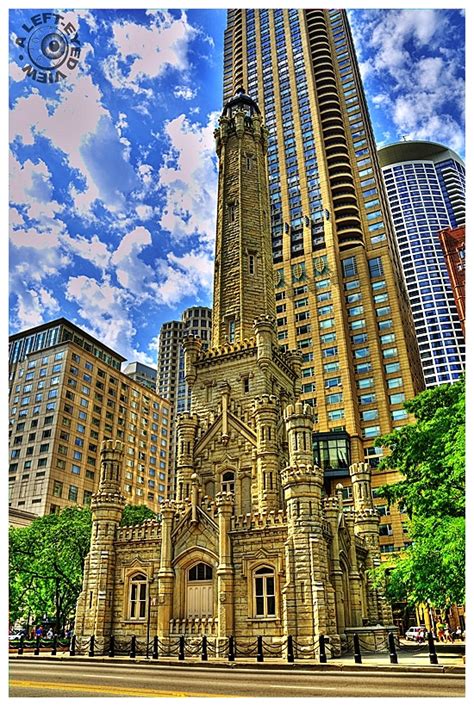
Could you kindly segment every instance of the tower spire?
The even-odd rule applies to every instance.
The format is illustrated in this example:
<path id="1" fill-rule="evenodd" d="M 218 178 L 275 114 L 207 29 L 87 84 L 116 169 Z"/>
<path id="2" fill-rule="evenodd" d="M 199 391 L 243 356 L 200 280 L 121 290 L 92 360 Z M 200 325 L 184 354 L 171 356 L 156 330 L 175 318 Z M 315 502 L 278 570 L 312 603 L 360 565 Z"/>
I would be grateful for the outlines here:
<path id="1" fill-rule="evenodd" d="M 215 133 L 216 148 L 220 163 L 215 265 L 212 345 L 216 347 L 226 342 L 242 341 L 254 337 L 253 322 L 264 315 L 275 317 L 275 309 L 269 207 L 266 168 L 267 130 L 263 125 L 258 104 L 239 87 L 236 93 L 225 105 Z"/>

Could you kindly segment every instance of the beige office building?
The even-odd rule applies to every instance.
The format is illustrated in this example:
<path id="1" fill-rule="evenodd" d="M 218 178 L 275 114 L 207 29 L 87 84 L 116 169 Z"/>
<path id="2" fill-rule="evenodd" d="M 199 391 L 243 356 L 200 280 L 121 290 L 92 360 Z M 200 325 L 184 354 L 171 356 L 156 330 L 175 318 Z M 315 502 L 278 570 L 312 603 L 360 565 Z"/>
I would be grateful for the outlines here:
<path id="1" fill-rule="evenodd" d="M 303 352 L 303 398 L 318 410 L 313 440 L 316 463 L 324 468 L 327 491 L 342 482 L 347 502 L 352 502 L 348 465 L 367 460 L 373 468 L 373 486 L 377 488 L 391 478 L 376 469 L 381 450 L 374 446 L 374 439 L 409 421 L 402 402 L 413 397 L 424 385 L 411 312 L 400 266 L 373 135 L 347 16 L 345 10 L 229 9 L 224 45 L 224 101 L 230 98 L 241 85 L 257 101 L 269 132 L 267 160 L 279 344 L 290 350 L 297 347 Z M 381 535 L 382 551 L 389 552 L 404 547 L 405 537 L 399 513 L 382 516 Z M 391 512 L 379 499 L 380 513 Z"/>
<path id="2" fill-rule="evenodd" d="M 170 408 L 169 402 L 120 371 L 124 358 L 65 319 L 60 319 L 10 336 L 9 507 L 42 516 L 72 505 L 88 505 L 99 483 L 98 450 L 104 439 L 120 439 L 125 447 L 124 472 L 122 478 L 122 491 L 129 504 L 145 504 L 156 512 L 165 498 L 168 479 L 168 448 Z"/>

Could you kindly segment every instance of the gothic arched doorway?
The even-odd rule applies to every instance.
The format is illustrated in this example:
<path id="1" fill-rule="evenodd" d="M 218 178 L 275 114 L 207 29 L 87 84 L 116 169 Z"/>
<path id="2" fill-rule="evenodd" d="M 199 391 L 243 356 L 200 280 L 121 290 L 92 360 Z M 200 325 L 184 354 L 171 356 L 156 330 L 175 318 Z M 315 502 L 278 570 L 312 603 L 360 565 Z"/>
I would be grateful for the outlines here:
<path id="1" fill-rule="evenodd" d="M 212 617 L 213 613 L 213 571 L 210 565 L 203 562 L 196 563 L 187 571 L 186 592 L 186 617 L 191 619 L 198 618 Z"/>

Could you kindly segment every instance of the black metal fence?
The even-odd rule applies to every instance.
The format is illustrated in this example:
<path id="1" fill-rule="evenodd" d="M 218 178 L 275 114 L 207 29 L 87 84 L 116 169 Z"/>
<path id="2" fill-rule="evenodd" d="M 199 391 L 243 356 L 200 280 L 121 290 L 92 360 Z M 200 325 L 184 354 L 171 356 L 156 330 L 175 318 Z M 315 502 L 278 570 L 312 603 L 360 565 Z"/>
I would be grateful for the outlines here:
<path id="1" fill-rule="evenodd" d="M 293 663 L 296 659 L 310 659 L 317 660 L 322 664 L 327 663 L 328 656 L 332 657 L 329 639 L 322 634 L 314 640 L 297 639 L 291 635 L 271 639 L 260 636 L 253 640 L 231 636 L 227 638 L 218 638 L 203 636 L 179 636 L 161 637 L 155 636 L 150 640 L 133 636 L 129 638 L 121 638 L 113 635 L 108 637 L 83 637 L 73 636 L 71 640 L 55 638 L 50 640 L 41 638 L 30 640 L 23 638 L 9 642 L 9 650 L 21 655 L 27 653 L 36 655 L 47 654 L 55 655 L 68 652 L 70 656 L 79 655 L 93 657 L 99 656 L 114 657 L 127 656 L 133 659 L 140 657 L 155 660 L 162 658 L 174 658 L 181 662 L 190 659 L 204 661 L 211 659 L 227 660 L 233 662 L 239 659 L 254 659 L 258 662 L 263 662 L 268 659 L 277 658 Z M 426 649 L 426 645 L 407 646 L 401 643 L 399 637 L 390 632 L 387 637 L 379 636 L 377 641 L 369 643 L 364 640 L 364 635 L 353 634 L 343 647 L 343 654 L 353 654 L 355 664 L 363 664 L 363 655 L 386 654 L 391 664 L 398 664 L 398 652 L 417 654 Z M 428 655 L 430 664 L 439 664 L 433 634 L 428 632 Z"/>

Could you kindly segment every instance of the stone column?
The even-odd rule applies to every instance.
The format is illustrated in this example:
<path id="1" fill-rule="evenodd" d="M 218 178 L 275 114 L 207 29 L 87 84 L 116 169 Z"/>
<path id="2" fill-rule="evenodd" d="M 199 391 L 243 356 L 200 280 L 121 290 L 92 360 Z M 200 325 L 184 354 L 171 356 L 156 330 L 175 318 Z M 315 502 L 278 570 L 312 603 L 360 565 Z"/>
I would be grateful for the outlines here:
<path id="1" fill-rule="evenodd" d="M 279 494 L 280 480 L 279 473 L 280 463 L 277 434 L 278 408 L 278 398 L 273 395 L 263 395 L 254 399 L 253 413 L 257 439 L 257 453 L 256 457 L 257 463 L 258 505 L 259 512 L 265 512 L 279 509 Z"/>
<path id="2" fill-rule="evenodd" d="M 379 516 L 373 504 L 371 484 L 371 471 L 368 463 L 355 463 L 349 467 L 353 488 L 353 494 L 355 509 L 355 534 L 365 541 L 369 553 L 367 565 L 368 569 L 372 569 L 380 564 L 379 527 Z M 382 593 L 370 586 L 368 598 L 368 617 L 371 624 L 383 623 L 385 621 L 391 622 L 391 610 Z"/>
<path id="3" fill-rule="evenodd" d="M 327 497 L 323 499 L 323 511 L 325 519 L 328 521 L 331 527 L 332 538 L 330 548 L 330 555 L 331 559 L 330 574 L 335 593 L 335 604 L 338 634 L 343 634 L 345 630 L 345 615 L 344 604 L 343 573 L 340 564 L 339 554 L 340 550 L 339 541 L 339 521 L 340 511 L 338 497 Z"/>
<path id="4" fill-rule="evenodd" d="M 356 552 L 355 539 L 355 513 L 351 510 L 346 510 L 344 514 L 346 526 L 351 539 L 350 546 L 350 556 L 349 581 L 351 596 L 351 627 L 357 627 L 362 626 L 362 599 L 361 595 L 362 585 L 362 578 L 359 572 Z"/>
<path id="5" fill-rule="evenodd" d="M 169 500 L 165 500 L 161 507 L 161 514 L 162 518 L 161 533 L 162 540 L 160 558 L 160 567 L 158 573 L 158 612 L 157 633 L 160 637 L 169 635 L 169 629 L 170 621 L 173 616 L 173 605 L 174 583 L 175 576 L 172 564 L 173 556 L 172 537 L 171 539 L 175 510 L 175 506 L 173 502 Z"/>
<path id="6" fill-rule="evenodd" d="M 191 488 L 191 477 L 194 471 L 194 447 L 199 420 L 197 415 L 185 412 L 177 416 L 177 449 L 176 460 L 177 482 L 177 497 L 178 501 L 182 501 L 186 498 L 190 498 Z"/>
<path id="7" fill-rule="evenodd" d="M 85 636 L 94 635 L 102 637 L 111 635 L 113 623 L 113 614 L 115 566 L 115 542 L 116 530 L 120 522 L 125 504 L 125 499 L 121 493 L 121 467 L 123 455 L 123 445 L 121 441 L 107 440 L 101 443 L 101 462 L 99 489 L 91 498 L 92 521 L 91 546 L 87 562 L 88 570 L 84 577 L 83 591 L 79 600 L 76 620 L 78 625 L 81 625 Z"/>
<path id="8" fill-rule="evenodd" d="M 306 465 L 313 465 L 312 437 L 314 414 L 311 406 L 302 402 L 297 402 L 287 406 L 284 411 L 284 417 L 287 435 L 289 452 L 289 466 Z"/>
<path id="9" fill-rule="evenodd" d="M 218 637 L 223 638 L 233 634 L 234 618 L 233 604 L 234 604 L 233 586 L 234 578 L 234 571 L 232 561 L 232 549 L 230 535 L 230 529 L 231 517 L 233 512 L 234 498 L 234 494 L 221 492 L 217 494 L 215 499 L 218 511 L 219 543 L 219 563 L 217 571 L 218 615 Z"/>

